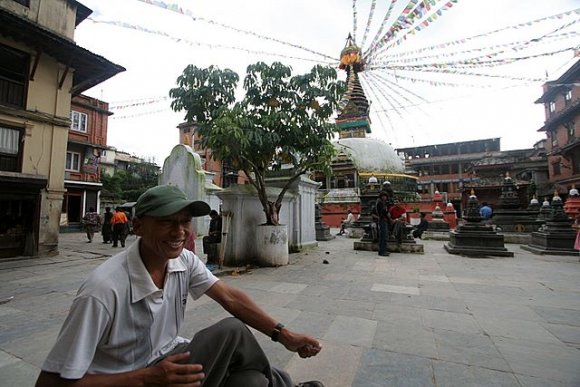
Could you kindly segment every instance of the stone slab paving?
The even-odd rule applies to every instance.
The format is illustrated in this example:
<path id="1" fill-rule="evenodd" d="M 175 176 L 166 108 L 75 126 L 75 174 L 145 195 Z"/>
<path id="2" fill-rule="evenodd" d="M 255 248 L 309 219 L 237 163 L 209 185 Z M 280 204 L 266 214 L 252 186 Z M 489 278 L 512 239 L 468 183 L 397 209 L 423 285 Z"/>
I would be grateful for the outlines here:
<path id="1" fill-rule="evenodd" d="M 508 243 L 507 248 L 515 254 L 514 258 L 476 259 L 447 254 L 441 241 L 419 241 L 425 245 L 425 255 L 392 254 L 388 257 L 380 257 L 374 252 L 352 250 L 354 239 L 340 237 L 320 244 L 317 249 L 291 255 L 291 265 L 278 268 L 252 268 L 239 275 L 223 275 L 222 279 L 245 290 L 272 315 L 293 329 L 311 333 L 322 341 L 324 350 L 316 358 L 304 360 L 258 333 L 258 339 L 274 365 L 287 369 L 297 380 L 318 379 L 330 387 L 353 386 L 518 386 L 522 387 L 580 386 L 580 264 L 577 257 L 537 256 Z M 121 249 L 100 243 L 86 243 L 83 234 L 62 234 L 59 256 L 12 261 L 0 260 L 0 386 L 33 386 L 43 360 L 53 343 L 78 287 L 89 271 Z M 198 330 L 224 318 L 228 315 L 208 297 L 188 304 L 182 336 L 190 337 Z M 128 245 L 136 240 L 131 236 Z"/>

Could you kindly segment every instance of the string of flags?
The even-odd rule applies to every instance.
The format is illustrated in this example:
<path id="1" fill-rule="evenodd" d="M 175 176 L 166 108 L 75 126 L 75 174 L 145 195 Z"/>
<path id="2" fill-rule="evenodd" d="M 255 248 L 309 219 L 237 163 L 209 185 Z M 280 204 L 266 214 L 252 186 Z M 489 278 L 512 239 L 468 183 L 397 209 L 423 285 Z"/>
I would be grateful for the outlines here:
<path id="1" fill-rule="evenodd" d="M 237 50 L 251 54 L 255 54 L 273 56 L 310 62 L 321 64 L 334 65 L 337 60 L 329 61 L 323 61 L 309 58 L 305 58 L 271 52 L 263 51 L 228 45 L 206 43 L 173 36 L 165 32 L 151 29 L 143 26 L 121 21 L 107 20 L 96 20 L 92 18 L 87 18 L 95 23 L 106 24 L 147 33 L 164 37 L 172 40 L 178 43 L 184 43 L 193 46 L 205 47 L 217 49 Z"/>
<path id="2" fill-rule="evenodd" d="M 139 106 L 151 105 L 154 104 L 168 100 L 169 97 L 159 97 L 157 98 L 151 98 L 146 100 L 133 102 L 132 103 L 118 104 L 110 104 L 109 106 L 111 110 L 120 110 L 128 108 L 131 108 Z"/>
<path id="3" fill-rule="evenodd" d="M 168 3 L 158 0 L 136 0 L 144 3 L 160 8 L 186 16 L 190 17 L 195 21 L 201 21 L 240 33 L 275 42 L 284 45 L 299 49 L 325 58 L 331 60 L 336 61 L 335 57 L 324 54 L 300 45 L 288 42 L 268 36 L 257 33 L 253 31 L 245 30 L 218 22 L 217 21 L 199 16 L 194 16 L 193 12 L 174 3 Z"/>
<path id="4" fill-rule="evenodd" d="M 407 58 L 389 56 L 384 58 L 387 60 L 373 62 L 374 65 L 380 65 L 411 63 L 436 58 L 457 56 L 465 54 L 482 53 L 482 52 L 491 51 L 481 57 L 490 57 L 505 53 L 505 49 L 511 49 L 514 51 L 519 51 L 518 46 L 522 46 L 525 42 L 532 42 L 537 45 L 542 44 L 547 44 L 572 38 L 576 38 L 580 36 L 580 32 L 573 31 L 564 33 L 546 36 L 539 39 L 525 40 L 520 40 L 512 42 L 480 47 L 457 51 L 445 51 L 434 54 Z"/>
<path id="5" fill-rule="evenodd" d="M 437 9 L 420 21 L 425 14 L 431 10 L 431 6 L 437 4 L 432 0 L 423 0 L 416 9 L 412 11 L 406 16 L 400 16 L 391 27 L 383 39 L 378 42 L 368 57 L 368 61 L 378 56 L 383 52 L 396 45 L 400 45 L 402 41 L 406 40 L 407 36 L 423 30 L 429 26 L 442 15 L 446 11 L 452 8 L 459 0 L 449 0 Z M 402 35 L 397 40 L 386 45 L 390 41 L 402 33 Z M 416 20 L 421 22 L 413 27 Z"/>
<path id="6" fill-rule="evenodd" d="M 456 45 L 462 45 L 473 40 L 485 37 L 489 37 L 492 35 L 510 30 L 518 30 L 523 28 L 527 28 L 546 21 L 551 21 L 573 15 L 580 15 L 580 8 L 573 10 L 545 17 L 526 22 L 504 27 L 498 29 L 464 38 L 459 39 L 438 44 L 418 49 L 403 52 L 395 54 L 389 54 L 389 58 L 393 58 L 409 56 L 427 51 L 432 51 L 436 49 L 448 48 L 448 47 Z"/>
<path id="7" fill-rule="evenodd" d="M 449 62 L 406 65 L 402 65 L 390 64 L 382 66 L 373 66 L 370 68 L 382 68 L 394 70 L 420 70 L 432 68 L 470 68 L 503 65 L 539 57 L 551 56 L 557 54 L 568 51 L 574 51 L 575 47 L 567 47 L 557 50 L 522 56 L 497 59 L 483 59 L 490 57 L 486 56 Z"/>
<path id="8" fill-rule="evenodd" d="M 380 25 L 378 30 L 373 39 L 369 47 L 369 49 L 373 47 L 376 43 L 381 35 L 384 28 L 387 24 L 387 22 L 391 14 L 393 8 L 397 0 L 391 0 L 391 2 L 387 11 Z M 363 56 L 366 56 L 368 52 L 368 50 L 364 52 Z"/>
<path id="9" fill-rule="evenodd" d="M 360 46 L 362 47 L 366 41 L 368 35 L 370 30 L 371 24 L 373 18 L 376 5 L 376 0 L 372 0 L 371 7 L 370 9 L 366 27 L 364 32 L 362 41 Z"/>
<path id="10" fill-rule="evenodd" d="M 408 81 L 412 83 L 423 83 L 438 87 L 438 86 L 455 87 L 467 87 L 484 88 L 491 87 L 494 85 L 482 84 L 476 84 L 461 82 L 442 81 L 438 80 L 428 79 L 419 78 L 410 76 L 402 75 L 398 73 L 394 75 L 388 72 L 384 72 L 385 75 L 393 76 L 396 79 L 400 79 Z"/>
<path id="11" fill-rule="evenodd" d="M 352 36 L 354 40 L 355 41 L 356 41 L 357 25 L 358 25 L 357 18 L 357 9 L 356 4 L 357 0 L 353 0 L 352 5 L 353 17 L 353 21 Z"/>

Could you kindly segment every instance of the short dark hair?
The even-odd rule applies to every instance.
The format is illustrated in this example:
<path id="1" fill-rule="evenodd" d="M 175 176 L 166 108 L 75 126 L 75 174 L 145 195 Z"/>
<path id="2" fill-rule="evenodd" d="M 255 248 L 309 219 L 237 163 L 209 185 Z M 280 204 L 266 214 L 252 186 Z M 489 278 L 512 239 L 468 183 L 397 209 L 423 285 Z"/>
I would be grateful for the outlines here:
<path id="1" fill-rule="evenodd" d="M 211 210 L 209 214 L 210 217 L 215 216 L 219 215 L 217 214 L 219 213 L 215 210 Z"/>

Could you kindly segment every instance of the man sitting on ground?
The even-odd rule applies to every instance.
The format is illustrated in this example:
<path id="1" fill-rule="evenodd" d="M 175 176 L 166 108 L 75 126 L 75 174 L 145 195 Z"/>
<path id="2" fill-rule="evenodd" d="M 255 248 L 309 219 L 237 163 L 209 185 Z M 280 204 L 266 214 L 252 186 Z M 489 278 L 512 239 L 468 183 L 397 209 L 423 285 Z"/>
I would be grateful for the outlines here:
<path id="1" fill-rule="evenodd" d="M 399 201 L 395 199 L 394 205 L 389 208 L 389 212 L 392 229 L 392 233 L 395 240 L 399 246 L 402 242 L 406 225 L 406 210 L 401 206 Z"/>
<path id="2" fill-rule="evenodd" d="M 135 207 L 134 230 L 139 239 L 127 249 L 102 263 L 81 286 L 60 332 L 55 345 L 44 362 L 36 386 L 162 386 L 175 385 L 194 386 L 295 387 L 287 373 L 272 367 L 247 324 L 305 358 L 317 355 L 321 349 L 320 343 L 312 337 L 291 331 L 265 312 L 244 292 L 216 278 L 196 255 L 182 247 L 192 231 L 192 217 L 205 216 L 211 210 L 205 202 L 188 200 L 183 192 L 174 186 L 159 186 L 150 189 L 140 196 Z M 216 301 L 233 316 L 198 332 L 190 342 L 178 336 L 179 329 L 183 324 L 188 292 L 195 300 L 205 294 Z M 300 384 L 305 387 L 323 386 L 319 381 Z"/>
<path id="3" fill-rule="evenodd" d="M 346 219 L 342 222 L 340 231 L 339 232 L 337 235 L 343 235 L 345 232 L 347 227 L 350 227 L 355 220 L 354 221 L 354 216 L 351 210 L 349 209 L 347 212 L 348 214 Z"/>
<path id="4" fill-rule="evenodd" d="M 421 211 L 420 217 L 420 221 L 418 225 L 414 229 L 412 234 L 414 238 L 418 238 L 421 239 L 423 233 L 427 230 L 429 225 L 427 220 L 426 219 L 426 213 L 422 212 Z"/>

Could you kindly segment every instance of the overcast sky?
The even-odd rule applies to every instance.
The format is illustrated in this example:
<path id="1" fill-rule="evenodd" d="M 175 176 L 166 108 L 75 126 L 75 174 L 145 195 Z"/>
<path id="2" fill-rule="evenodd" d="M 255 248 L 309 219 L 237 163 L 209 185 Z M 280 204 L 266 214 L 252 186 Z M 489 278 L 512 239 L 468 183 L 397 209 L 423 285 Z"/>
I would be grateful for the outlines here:
<path id="1" fill-rule="evenodd" d="M 95 12 L 77 28 L 75 39 L 78 44 L 128 69 L 85 93 L 108 102 L 115 114 L 109 120 L 108 144 L 141 157 L 153 157 L 160 166 L 178 140 L 177 125 L 183 120 L 183 114 L 170 111 L 168 93 L 185 66 L 192 64 L 203 67 L 213 64 L 236 71 L 242 77 L 248 64 L 258 61 L 270 62 L 278 60 L 291 65 L 296 73 L 308 71 L 316 62 L 329 60 L 309 52 L 207 22 L 208 20 L 294 44 L 338 59 L 348 34 L 353 31 L 353 0 L 295 0 L 291 2 L 272 0 L 165 0 L 192 12 L 196 19 L 135 0 L 79 0 Z M 395 148 L 495 137 L 502 137 L 502 149 L 528 148 L 544 136 L 536 131 L 544 122 L 544 107 L 533 102 L 542 95 L 542 81 L 556 78 L 574 62 L 573 53 L 568 52 L 496 68 L 468 69 L 472 72 L 542 79 L 525 82 L 510 79 L 423 74 L 413 75 L 423 82 L 404 80 L 405 72 L 397 72 L 396 82 L 422 99 L 394 89 L 383 91 L 390 94 L 405 93 L 409 101 L 391 107 L 378 90 L 366 92 L 371 103 L 372 137 L 384 140 Z M 501 28 L 580 8 L 580 0 L 460 0 L 427 28 L 387 51 L 387 55 L 410 51 L 486 33 Z M 573 17 L 538 23 L 436 50 L 427 50 L 413 56 L 445 53 L 511 42 L 516 38 L 524 40 L 542 36 L 567 22 L 580 19 L 576 13 Z M 360 45 L 366 27 L 372 1 L 358 0 L 356 38 Z M 364 50 L 375 35 L 390 3 L 386 0 L 377 2 Z M 551 51 L 556 48 L 579 46 L 579 37 L 568 38 L 540 46 L 535 52 Z M 397 16 L 408 1 L 398 0 L 392 15 Z M 579 22 L 561 32 L 577 33 Z M 427 81 L 437 81 L 450 84 L 434 86 Z M 221 48 L 218 44 L 237 48 Z"/>

